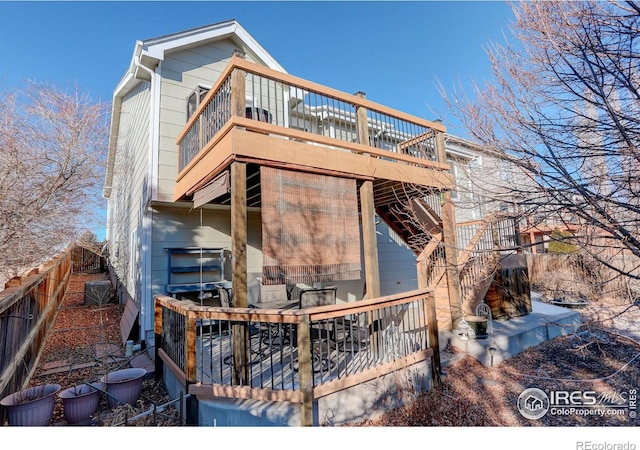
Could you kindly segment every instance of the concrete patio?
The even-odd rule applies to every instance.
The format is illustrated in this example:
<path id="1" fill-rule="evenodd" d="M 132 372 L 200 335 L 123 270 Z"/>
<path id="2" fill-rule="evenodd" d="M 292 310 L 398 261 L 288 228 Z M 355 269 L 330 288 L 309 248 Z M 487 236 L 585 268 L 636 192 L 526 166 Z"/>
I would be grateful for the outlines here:
<path id="1" fill-rule="evenodd" d="M 582 317 L 577 310 L 552 305 L 538 301 L 532 299 L 532 313 L 525 316 L 517 317 L 507 320 L 493 320 L 493 332 L 483 339 L 470 338 L 466 340 L 456 331 L 446 331 L 440 333 L 441 350 L 449 344 L 465 353 L 455 354 L 444 354 L 442 359 L 443 365 L 451 364 L 466 354 L 475 358 L 486 367 L 494 366 L 507 359 L 529 348 L 561 335 L 569 334 L 576 330 L 582 322 Z"/>

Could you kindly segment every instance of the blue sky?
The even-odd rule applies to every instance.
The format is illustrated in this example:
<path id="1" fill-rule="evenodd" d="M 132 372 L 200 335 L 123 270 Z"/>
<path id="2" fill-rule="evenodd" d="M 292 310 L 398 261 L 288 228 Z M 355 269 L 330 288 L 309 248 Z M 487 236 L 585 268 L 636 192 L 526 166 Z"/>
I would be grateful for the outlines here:
<path id="1" fill-rule="evenodd" d="M 130 62 L 135 42 L 229 19 L 234 18 L 291 74 L 350 93 L 363 90 L 370 100 L 428 119 L 442 118 L 450 132 L 465 135 L 446 112 L 435 85 L 437 78 L 447 87 L 459 80 L 468 85 L 471 79 L 482 80 L 489 76 L 489 63 L 484 49 L 490 42 L 501 41 L 514 14 L 505 2 L 479 1 L 342 2 L 281 1 L 187 2 L 118 1 L 112 2 L 82 1 L 12 2 L 0 1 L 0 81 L 11 88 L 26 79 L 63 85 L 76 83 L 95 99 L 110 102 L 113 91 Z M 97 228 L 98 238 L 105 231 Z"/>

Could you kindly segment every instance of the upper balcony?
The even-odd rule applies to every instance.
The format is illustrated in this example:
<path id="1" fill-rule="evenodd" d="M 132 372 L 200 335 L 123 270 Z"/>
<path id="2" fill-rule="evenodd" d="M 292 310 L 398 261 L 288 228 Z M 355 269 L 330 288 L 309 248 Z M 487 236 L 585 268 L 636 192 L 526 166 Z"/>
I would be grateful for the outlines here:
<path id="1" fill-rule="evenodd" d="M 179 147 L 179 169 L 174 195 L 175 201 L 192 200 L 193 194 L 222 172 L 234 161 L 251 162 L 256 174 L 260 166 L 282 167 L 337 176 L 373 181 L 376 205 L 393 201 L 400 186 L 421 185 L 439 191 L 453 188 L 453 180 L 444 156 L 444 144 L 440 138 L 446 130 L 443 125 L 403 113 L 367 100 L 363 94 L 352 95 L 252 63 L 234 55 L 222 74 L 191 117 L 177 140 Z M 259 206 L 259 194 L 253 202 L 249 196 L 248 206 Z M 257 187 L 259 177 L 254 177 L 256 186 L 247 185 L 248 190 Z M 224 195 L 216 201 L 225 203 Z"/>

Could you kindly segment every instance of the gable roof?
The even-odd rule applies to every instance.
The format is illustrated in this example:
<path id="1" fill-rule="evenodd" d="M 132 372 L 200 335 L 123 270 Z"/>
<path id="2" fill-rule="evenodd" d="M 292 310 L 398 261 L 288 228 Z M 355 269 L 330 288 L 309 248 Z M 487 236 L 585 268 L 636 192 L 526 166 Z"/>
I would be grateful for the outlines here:
<path id="1" fill-rule="evenodd" d="M 163 60 L 165 54 L 171 52 L 210 42 L 223 40 L 229 38 L 244 51 L 251 54 L 260 62 L 273 69 L 285 72 L 284 68 L 236 21 L 230 20 L 188 30 L 142 41 L 137 42 L 134 56 L 139 55 L 141 64 L 153 70 L 159 61 Z M 136 64 L 133 60 L 132 66 Z"/>
<path id="2" fill-rule="evenodd" d="M 129 67 L 114 91 L 113 97 L 106 174 L 103 190 L 103 196 L 107 198 L 111 195 L 113 176 L 113 170 L 119 130 L 120 114 L 122 99 L 132 88 L 142 81 L 150 81 L 157 66 L 169 53 L 221 40 L 230 39 L 244 52 L 253 56 L 255 60 L 275 70 L 286 72 L 282 66 L 234 19 L 208 25 L 158 37 L 136 42 L 132 58 Z"/>

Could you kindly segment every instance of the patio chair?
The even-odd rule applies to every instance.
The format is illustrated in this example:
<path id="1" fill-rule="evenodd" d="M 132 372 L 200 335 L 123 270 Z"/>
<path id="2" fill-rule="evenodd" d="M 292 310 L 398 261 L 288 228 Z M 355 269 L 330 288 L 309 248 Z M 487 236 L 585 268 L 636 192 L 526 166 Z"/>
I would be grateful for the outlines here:
<path id="1" fill-rule="evenodd" d="M 259 301 L 254 305 L 249 305 L 250 308 L 272 307 L 275 309 L 281 308 L 281 304 L 289 299 L 287 284 L 269 285 L 260 284 L 260 290 Z M 266 345 L 281 346 L 290 344 L 291 337 L 287 326 L 282 329 L 276 323 L 261 323 L 260 326 L 262 343 Z"/>
<path id="2" fill-rule="evenodd" d="M 329 342 L 334 341 L 335 333 L 333 320 L 328 320 L 310 327 L 309 332 L 312 350 L 312 357 L 314 368 L 314 372 L 318 372 L 329 369 L 331 362 L 328 354 Z M 299 307 L 302 309 L 335 304 L 337 297 L 337 286 L 328 286 L 320 288 L 309 288 L 301 289 L 299 293 Z"/>
<path id="3" fill-rule="evenodd" d="M 403 305 L 390 311 L 379 311 L 372 315 L 369 313 L 360 313 L 337 319 L 335 339 L 337 343 L 337 349 L 342 352 L 355 353 L 372 347 L 384 351 L 392 350 L 397 353 L 396 347 L 398 343 L 399 334 L 405 335 L 401 331 L 401 325 L 407 312 L 407 307 Z"/>
<path id="4" fill-rule="evenodd" d="M 258 339 L 258 350 L 254 350 L 252 344 L 253 340 L 252 337 L 255 336 L 261 336 L 262 331 L 259 327 L 252 323 L 248 324 L 249 338 L 249 344 L 251 348 L 251 354 L 257 356 L 258 358 L 251 359 L 250 364 L 256 364 L 267 357 L 268 355 L 264 353 L 261 344 L 260 346 L 261 341 L 260 337 Z M 232 291 L 231 287 L 222 286 L 218 288 L 218 293 L 220 300 L 221 307 L 226 308 L 233 307 L 232 296 Z M 229 354 L 222 360 L 226 365 L 231 365 L 233 361 L 233 354 Z"/>
<path id="5" fill-rule="evenodd" d="M 327 286 L 329 287 L 317 288 L 311 288 L 301 289 L 299 296 L 299 305 L 300 309 L 310 308 L 319 306 L 332 305 L 336 304 L 337 292 L 337 286 Z M 327 340 L 333 337 L 334 334 L 334 330 L 332 321 L 328 321 L 320 325 L 310 327 L 310 335 L 312 340 Z"/>

